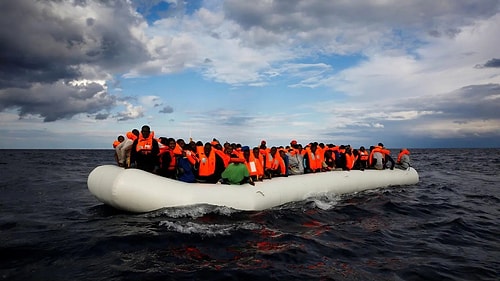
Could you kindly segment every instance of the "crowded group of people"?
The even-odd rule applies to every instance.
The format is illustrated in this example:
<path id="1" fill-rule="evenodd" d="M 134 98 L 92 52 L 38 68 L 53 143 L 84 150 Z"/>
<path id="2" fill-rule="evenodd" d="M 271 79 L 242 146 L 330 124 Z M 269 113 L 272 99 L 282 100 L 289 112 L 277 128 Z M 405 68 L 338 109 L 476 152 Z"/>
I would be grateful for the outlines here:
<path id="1" fill-rule="evenodd" d="M 144 125 L 140 131 L 136 129 L 119 136 L 113 144 L 115 151 L 115 158 L 119 166 L 126 168 L 136 168 L 169 178 L 187 182 L 238 184 L 248 183 L 254 185 L 256 181 L 278 177 L 342 170 L 389 169 L 407 169 L 411 166 L 409 150 L 404 148 L 400 150 L 396 161 L 391 157 L 391 153 L 382 143 L 366 148 L 362 146 L 357 150 L 348 145 L 338 145 L 313 142 L 303 146 L 295 140 L 291 141 L 289 145 L 277 147 L 273 146 L 269 148 L 265 140 L 261 141 L 260 145 L 252 148 L 235 143 L 226 142 L 222 144 L 215 138 L 211 142 L 192 141 L 186 142 L 182 139 L 178 139 L 163 137 L 155 137 L 149 126 Z"/>

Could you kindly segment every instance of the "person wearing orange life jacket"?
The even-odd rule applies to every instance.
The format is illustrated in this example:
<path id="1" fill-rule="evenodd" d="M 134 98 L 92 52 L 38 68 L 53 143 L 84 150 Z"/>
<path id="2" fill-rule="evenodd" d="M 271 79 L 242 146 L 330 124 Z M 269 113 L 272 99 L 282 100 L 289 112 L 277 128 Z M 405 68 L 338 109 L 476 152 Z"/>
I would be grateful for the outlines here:
<path id="1" fill-rule="evenodd" d="M 113 143 L 113 148 L 115 148 L 121 143 L 125 140 L 123 135 L 119 135 L 115 141 Z"/>
<path id="2" fill-rule="evenodd" d="M 364 146 L 361 146 L 358 151 L 359 155 L 358 162 L 359 160 L 359 166 L 360 170 L 363 170 L 368 168 L 368 165 L 369 153 L 365 148 Z"/>
<path id="3" fill-rule="evenodd" d="M 217 183 L 221 177 L 222 172 L 225 170 L 224 162 L 222 158 L 218 155 L 212 147 L 211 143 L 206 142 L 203 147 L 203 151 L 200 151 L 198 156 L 199 160 L 196 167 L 198 172 L 197 175 L 197 181 L 204 183 Z"/>
<path id="4" fill-rule="evenodd" d="M 117 165 L 121 166 L 120 165 L 120 161 L 119 163 L 118 155 L 116 151 L 116 147 L 121 143 L 124 141 L 124 137 L 121 135 L 119 135 L 115 141 L 114 141 L 112 145 L 115 150 L 114 156 L 115 158 L 116 163 L 117 161 Z"/>
<path id="5" fill-rule="evenodd" d="M 118 158 L 118 165 L 122 167 L 126 167 L 126 168 L 130 166 L 130 155 L 132 146 L 135 140 L 136 140 L 140 133 L 137 129 L 133 129 L 133 130 L 126 133 L 126 135 L 127 139 L 126 139 L 118 145 L 116 146 L 115 151 Z"/>
<path id="6" fill-rule="evenodd" d="M 331 171 L 335 170 L 335 160 L 334 155 L 332 150 L 328 149 L 327 149 L 324 154 L 324 159 L 325 167 L 322 169 L 325 171 Z"/>
<path id="7" fill-rule="evenodd" d="M 241 149 L 242 153 L 242 157 L 249 173 L 249 175 L 252 179 L 253 181 L 257 181 L 261 180 L 261 175 L 262 167 L 260 163 L 258 158 L 256 159 L 248 146 L 243 146 Z"/>
<path id="8" fill-rule="evenodd" d="M 182 151 L 179 147 L 178 149 L 175 139 L 171 138 L 160 138 L 162 146 L 160 146 L 159 151 L 160 151 L 158 155 L 159 161 L 159 167 L 157 173 L 162 176 L 173 179 L 176 179 L 177 173 L 176 167 L 177 165 L 177 158 L 182 156 Z"/>
<path id="9" fill-rule="evenodd" d="M 132 146 L 130 159 L 132 168 L 136 168 L 150 172 L 155 172 L 155 170 L 159 168 L 159 160 L 158 156 L 159 152 L 159 145 L 157 141 L 153 138 L 154 133 L 150 131 L 150 126 L 145 125 L 141 128 L 141 132 L 138 138 L 134 142 Z"/>
<path id="10" fill-rule="evenodd" d="M 305 166 L 304 172 L 307 173 L 313 173 L 320 172 L 323 167 L 322 164 L 322 160 L 320 159 L 324 158 L 320 156 L 320 152 L 318 151 L 318 147 L 317 143 L 312 143 L 308 149 L 307 150 L 305 156 L 304 154 Z"/>
<path id="11" fill-rule="evenodd" d="M 185 155 L 185 156 L 191 165 L 193 168 L 199 160 L 197 156 L 196 149 L 196 143 L 193 141 L 191 141 L 185 145 L 183 151 Z"/>
<path id="12" fill-rule="evenodd" d="M 283 176 L 288 177 L 289 173 L 288 167 L 289 165 L 289 159 L 287 154 L 286 153 L 285 149 L 281 146 L 278 150 L 278 152 L 280 156 L 283 161 L 285 169 L 285 173 L 284 171 Z"/>
<path id="13" fill-rule="evenodd" d="M 265 166 L 264 170 L 265 174 L 268 178 L 270 178 L 278 176 L 282 176 L 286 175 L 285 164 L 282 158 L 281 158 L 277 148 L 273 146 L 270 150 L 265 156 Z"/>
<path id="14" fill-rule="evenodd" d="M 374 168 L 378 170 L 380 170 L 385 169 L 385 168 L 387 161 L 391 162 L 391 167 L 389 168 L 393 169 L 395 163 L 393 159 L 391 158 L 390 154 L 390 150 L 386 149 L 381 142 L 377 144 L 379 145 L 370 147 L 369 166 L 370 168 Z"/>
<path id="15" fill-rule="evenodd" d="M 354 149 L 352 149 L 349 145 L 346 149 L 345 157 L 346 159 L 346 166 L 347 170 L 360 170 L 359 158 L 359 154 L 358 150 Z"/>
<path id="16" fill-rule="evenodd" d="M 402 148 L 399 153 L 398 155 L 397 162 L 395 166 L 396 168 L 404 170 L 409 169 L 407 168 L 411 167 L 410 152 L 408 149 L 404 148 Z"/>
<path id="17" fill-rule="evenodd" d="M 255 161 L 256 166 L 257 170 L 257 179 L 262 181 L 265 175 L 264 169 L 265 171 L 265 163 L 264 156 L 260 153 L 260 149 L 258 147 L 254 147 L 250 153 Z"/>

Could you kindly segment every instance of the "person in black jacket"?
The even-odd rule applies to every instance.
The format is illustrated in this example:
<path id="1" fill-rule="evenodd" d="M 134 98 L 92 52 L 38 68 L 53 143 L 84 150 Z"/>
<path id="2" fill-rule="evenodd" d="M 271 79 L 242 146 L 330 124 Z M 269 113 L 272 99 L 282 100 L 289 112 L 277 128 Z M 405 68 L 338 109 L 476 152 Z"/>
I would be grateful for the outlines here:
<path id="1" fill-rule="evenodd" d="M 130 160 L 131 164 L 131 168 L 137 168 L 145 171 L 152 172 L 156 172 L 159 166 L 159 160 L 158 156 L 159 152 L 159 146 L 157 141 L 153 138 L 153 134 L 150 130 L 150 126 L 144 125 L 141 129 L 139 136 L 132 145 L 131 152 Z"/>

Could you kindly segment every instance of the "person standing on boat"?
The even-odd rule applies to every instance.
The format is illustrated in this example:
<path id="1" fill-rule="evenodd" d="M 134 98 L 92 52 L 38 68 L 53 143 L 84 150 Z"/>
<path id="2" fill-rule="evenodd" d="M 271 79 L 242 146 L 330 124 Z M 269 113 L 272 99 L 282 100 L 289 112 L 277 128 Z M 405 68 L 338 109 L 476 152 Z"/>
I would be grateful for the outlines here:
<path id="1" fill-rule="evenodd" d="M 141 129 L 139 136 L 132 144 L 131 153 L 130 159 L 132 168 L 137 168 L 146 171 L 150 172 L 154 172 L 158 169 L 159 165 L 159 160 L 158 156 L 159 152 L 159 145 L 157 141 L 153 136 L 155 134 L 150 131 L 150 126 L 144 125 Z"/>
<path id="2" fill-rule="evenodd" d="M 395 166 L 396 168 L 404 170 L 408 169 L 411 165 L 410 154 L 409 150 L 405 148 L 403 148 L 399 151 L 401 152 L 398 154 L 397 162 Z"/>

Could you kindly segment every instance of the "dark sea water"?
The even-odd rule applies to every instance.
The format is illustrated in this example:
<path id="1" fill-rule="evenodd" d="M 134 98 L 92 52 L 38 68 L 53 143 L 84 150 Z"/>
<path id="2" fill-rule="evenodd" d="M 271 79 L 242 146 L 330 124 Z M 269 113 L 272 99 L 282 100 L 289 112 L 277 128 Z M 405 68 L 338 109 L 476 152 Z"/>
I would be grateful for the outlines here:
<path id="1" fill-rule="evenodd" d="M 412 149 L 412 160 L 420 175 L 420 182 L 415 185 L 377 190 L 344 196 L 331 195 L 260 212 L 242 212 L 214 206 L 167 209 L 144 214 L 129 214 L 117 211 L 100 203 L 88 191 L 86 183 L 88 174 L 98 165 L 113 163 L 113 150 L 0 150 L 0 280 L 281 280 L 500 280 L 500 149 Z"/>

